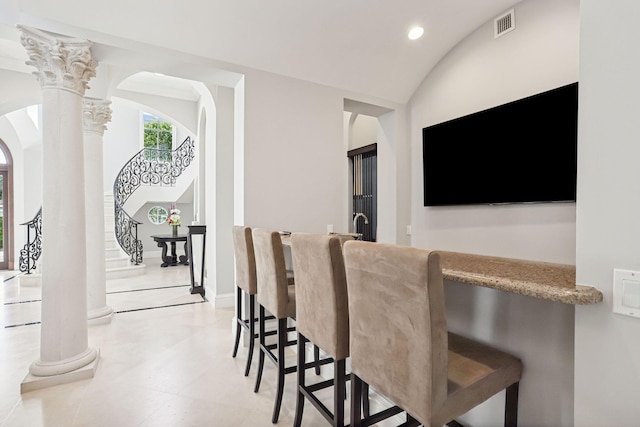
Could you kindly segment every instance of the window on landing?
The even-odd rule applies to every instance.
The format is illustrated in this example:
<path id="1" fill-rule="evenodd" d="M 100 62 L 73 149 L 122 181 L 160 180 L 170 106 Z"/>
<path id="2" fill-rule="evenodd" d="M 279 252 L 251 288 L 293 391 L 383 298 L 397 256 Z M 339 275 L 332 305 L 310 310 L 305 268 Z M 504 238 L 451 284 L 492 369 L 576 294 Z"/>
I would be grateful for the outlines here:
<path id="1" fill-rule="evenodd" d="M 172 147 L 174 136 L 174 125 L 170 122 L 160 117 L 147 113 L 143 113 L 144 143 L 145 155 L 145 159 L 169 162 L 172 162 Z"/>
<path id="2" fill-rule="evenodd" d="M 167 221 L 169 213 L 164 207 L 158 206 L 153 206 L 148 212 L 148 219 L 152 224 L 159 225 L 164 223 Z"/>

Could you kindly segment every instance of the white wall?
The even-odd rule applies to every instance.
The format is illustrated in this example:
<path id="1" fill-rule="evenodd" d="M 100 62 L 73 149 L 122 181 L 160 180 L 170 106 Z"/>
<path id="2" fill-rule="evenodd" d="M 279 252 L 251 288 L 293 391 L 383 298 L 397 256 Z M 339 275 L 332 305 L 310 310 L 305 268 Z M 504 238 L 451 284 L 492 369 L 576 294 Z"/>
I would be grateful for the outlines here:
<path id="1" fill-rule="evenodd" d="M 637 212 L 640 207 L 640 180 L 636 174 L 640 148 L 638 141 L 640 126 L 638 115 L 640 111 L 640 57 L 638 53 L 640 2 L 619 0 L 609 1 L 581 0 L 581 24 L 577 231 L 577 282 L 595 285 L 604 293 L 604 303 L 593 306 L 577 307 L 575 323 L 575 426 L 638 425 L 640 412 L 638 401 L 640 394 L 640 319 L 611 313 L 613 268 L 640 270 L 640 253 L 635 244 L 640 233 L 640 222 Z"/>
<path id="2" fill-rule="evenodd" d="M 245 223 L 254 227 L 264 227 L 274 229 L 326 233 L 326 224 L 339 224 L 346 210 L 345 204 L 346 180 L 347 173 L 345 160 L 346 154 L 343 143 L 343 99 L 340 92 L 324 87 L 266 73 L 250 73 L 245 79 L 245 145 L 244 149 L 245 191 L 244 197 Z"/>
<path id="3" fill-rule="evenodd" d="M 378 122 L 377 117 L 368 116 L 363 114 L 358 114 L 353 123 L 352 127 L 351 138 L 349 141 L 349 150 L 376 143 L 378 139 Z"/>
<path id="4" fill-rule="evenodd" d="M 0 93 L 2 93 L 2 98 L 0 101 L 0 116 L 13 111 L 32 105 L 41 103 L 41 89 L 36 76 L 29 74 L 0 69 Z"/>
<path id="5" fill-rule="evenodd" d="M 169 204 L 163 200 L 151 200 L 144 205 L 132 216 L 135 220 L 139 221 L 143 224 L 138 227 L 138 238 L 143 242 L 143 255 L 145 264 L 149 264 L 149 258 L 160 258 L 162 249 L 158 245 L 151 237 L 154 235 L 170 235 L 172 232 L 171 228 L 167 223 L 161 224 L 154 224 L 149 221 L 148 217 L 148 213 L 151 208 L 155 206 L 161 206 L 169 210 Z M 179 235 L 185 235 L 189 232 L 187 226 L 191 225 L 193 216 L 193 205 L 190 203 L 176 203 L 175 207 L 181 211 L 180 215 L 182 224 L 179 228 Z M 182 242 L 177 244 L 177 255 L 185 255 Z M 153 262 L 160 262 L 155 259 Z"/>
<path id="6" fill-rule="evenodd" d="M 426 78 L 409 103 L 409 128 L 412 151 L 412 229 L 411 244 L 419 247 L 570 264 L 575 263 L 575 204 L 556 204 L 425 208 L 423 204 L 421 128 L 567 84 L 578 80 L 579 0 L 526 0 L 516 5 L 516 30 L 494 40 L 492 21 L 480 27 L 451 51 Z M 525 367 L 520 389 L 519 426 L 573 426 L 573 348 L 574 306 L 451 282 L 446 283 L 447 312 L 450 330 L 492 343 L 521 357 Z M 500 425 L 503 396 L 498 396 L 460 419 L 474 426 Z M 455 159 L 450 159 L 451 178 L 456 179 Z"/>
<path id="7" fill-rule="evenodd" d="M 4 115 L 41 102 L 41 88 L 35 75 L 0 69 L 0 132 L 0 137 L 9 148 L 14 161 L 13 165 L 14 229 L 14 256 L 15 268 L 18 268 L 19 250 L 23 248 L 26 240 L 26 231 L 25 226 L 18 225 L 32 219 L 41 205 L 42 196 L 41 157 L 42 150 L 41 141 L 26 141 L 33 144 L 26 148 L 22 146 L 23 142 L 20 128 L 16 130 L 12 123 L 6 119 Z M 34 163 L 29 163 L 32 158 Z"/>
<path id="8" fill-rule="evenodd" d="M 577 81 L 578 73 L 579 1 L 575 0 L 545 1 L 525 1 L 516 6 L 516 30 L 494 40 L 492 22 L 486 24 L 452 50 L 428 76 L 411 100 L 410 130 L 413 154 L 412 159 L 412 195 L 413 243 L 420 246 L 517 258 L 575 264 L 575 204 L 554 204 L 429 208 L 423 207 L 422 162 L 422 128 L 437 123 Z M 451 176 L 455 177 L 455 159 L 451 159 Z"/>
<path id="9" fill-rule="evenodd" d="M 174 116 L 182 116 L 182 108 L 191 112 L 192 103 L 177 102 L 170 108 L 171 103 L 160 103 L 165 107 L 170 109 L 166 111 L 161 110 L 118 97 L 111 97 L 112 120 L 107 124 L 107 129 L 104 134 L 103 152 L 104 156 L 104 182 L 105 192 L 112 192 L 115 178 L 127 161 L 142 149 L 142 132 L 141 128 L 142 112 L 148 112 L 158 114 L 169 120 Z M 192 139 L 195 134 L 184 127 L 181 123 L 173 122 L 176 127 L 176 143 L 181 144 L 189 135 Z M 150 102 L 157 101 L 159 97 L 139 97 Z M 192 113 L 197 117 L 195 108 Z"/>
<path id="10" fill-rule="evenodd" d="M 217 87 L 214 95 L 215 107 L 215 134 L 211 135 L 207 142 L 207 154 L 212 161 L 208 165 L 206 172 L 207 201 L 213 208 L 207 208 L 206 224 L 210 242 L 206 265 L 207 277 L 207 286 L 213 288 L 214 298 L 209 294 L 208 298 L 216 307 L 225 306 L 234 306 L 234 267 L 233 243 L 231 230 L 234 219 L 234 171 L 235 109 L 235 98 L 233 89 L 224 87 Z M 215 259 L 215 263 L 210 262 Z"/>
<path id="11" fill-rule="evenodd" d="M 5 144 L 9 150 L 13 161 L 13 227 L 13 252 L 14 268 L 19 269 L 19 253 L 26 243 L 27 231 L 26 226 L 19 225 L 34 218 L 41 205 L 42 199 L 42 143 L 34 143 L 24 149 L 21 144 L 20 129 L 16 129 L 17 124 L 8 119 L 7 116 L 1 116 L 0 121 L 0 138 Z M 27 114 L 23 110 L 13 114 Z"/>

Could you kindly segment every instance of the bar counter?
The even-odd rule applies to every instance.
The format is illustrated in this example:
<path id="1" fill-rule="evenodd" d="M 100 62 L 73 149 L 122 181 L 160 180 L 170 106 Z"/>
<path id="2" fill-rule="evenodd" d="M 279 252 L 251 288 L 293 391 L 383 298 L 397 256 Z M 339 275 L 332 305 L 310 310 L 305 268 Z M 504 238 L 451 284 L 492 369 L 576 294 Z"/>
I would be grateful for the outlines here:
<path id="1" fill-rule="evenodd" d="M 470 254 L 442 251 L 438 251 L 441 256 L 441 265 L 443 272 L 443 277 L 448 280 L 485 287 L 567 304 L 578 305 L 584 305 L 600 303 L 603 299 L 602 293 L 594 287 L 576 284 L 575 266 L 569 265 Z"/>
<path id="2" fill-rule="evenodd" d="M 576 284 L 575 266 L 571 265 L 550 263 L 463 253 L 443 251 L 437 250 L 441 258 L 441 265 L 444 279 L 457 282 L 505 291 L 531 297 L 573 305 L 588 305 L 603 302 L 603 295 L 601 291 L 591 286 Z M 290 235 L 286 234 L 281 237 L 285 246 L 290 246 Z"/>

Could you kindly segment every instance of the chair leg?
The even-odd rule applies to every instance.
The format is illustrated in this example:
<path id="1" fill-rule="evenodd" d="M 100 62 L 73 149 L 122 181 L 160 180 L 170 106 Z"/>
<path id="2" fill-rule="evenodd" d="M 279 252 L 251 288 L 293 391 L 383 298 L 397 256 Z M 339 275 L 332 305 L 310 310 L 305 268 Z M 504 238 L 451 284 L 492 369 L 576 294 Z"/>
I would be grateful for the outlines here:
<path id="1" fill-rule="evenodd" d="M 244 376 L 248 376 L 250 371 L 251 364 L 254 351 L 255 335 L 255 295 L 249 295 L 249 346 L 246 366 Z"/>
<path id="2" fill-rule="evenodd" d="M 517 427 L 518 403 L 519 382 L 510 385 L 506 390 L 505 407 L 505 427 Z"/>
<path id="3" fill-rule="evenodd" d="M 260 345 L 259 352 L 259 364 L 255 387 L 253 392 L 258 392 L 259 390 L 264 365 L 265 353 L 266 349 L 265 348 L 266 344 L 265 339 L 265 311 L 264 307 L 260 304 L 259 313 L 259 341 Z"/>
<path id="4" fill-rule="evenodd" d="M 405 425 L 408 427 L 417 427 L 421 425 L 421 423 L 419 422 L 413 417 L 408 413 L 406 413 L 406 421 Z"/>
<path id="5" fill-rule="evenodd" d="M 366 383 L 362 383 L 362 406 L 364 417 L 369 417 L 370 415 L 370 408 L 369 389 L 369 385 Z"/>
<path id="6" fill-rule="evenodd" d="M 320 375 L 321 371 L 321 367 L 319 363 L 320 359 L 320 350 L 318 346 L 314 344 L 314 360 L 316 364 L 315 367 L 315 373 L 316 375 Z"/>
<path id="7" fill-rule="evenodd" d="M 277 423 L 279 416 L 282 400 L 284 388 L 285 372 L 285 349 L 287 341 L 287 318 L 282 319 L 278 319 L 278 325 L 277 329 L 278 341 L 277 348 L 278 352 L 277 363 L 278 367 L 277 391 L 272 420 L 272 423 Z"/>
<path id="8" fill-rule="evenodd" d="M 350 414 L 351 420 L 350 427 L 361 427 L 361 409 L 362 387 L 362 382 L 358 376 L 351 372 L 351 391 Z"/>
<path id="9" fill-rule="evenodd" d="M 334 404 L 333 427 L 344 427 L 344 410 L 346 394 L 345 391 L 346 373 L 346 363 L 345 359 L 341 359 L 334 362 Z"/>
<path id="10" fill-rule="evenodd" d="M 242 324 L 241 308 L 242 300 L 242 289 L 236 285 L 237 302 L 236 300 L 236 331 L 235 342 L 232 357 L 236 357 L 240 339 Z"/>
<path id="11" fill-rule="evenodd" d="M 307 339 L 302 334 L 298 333 L 297 348 L 297 389 L 296 406 L 294 422 L 294 427 L 300 427 L 301 425 L 304 406 L 304 396 L 301 389 L 305 386 L 305 370 L 304 366 L 306 362 L 305 345 Z"/>

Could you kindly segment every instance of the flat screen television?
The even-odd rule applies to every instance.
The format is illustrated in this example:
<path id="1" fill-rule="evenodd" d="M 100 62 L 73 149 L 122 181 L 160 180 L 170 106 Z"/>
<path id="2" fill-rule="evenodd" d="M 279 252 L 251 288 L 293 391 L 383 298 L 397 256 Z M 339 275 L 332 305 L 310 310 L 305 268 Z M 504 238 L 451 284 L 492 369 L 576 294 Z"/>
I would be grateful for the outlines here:
<path id="1" fill-rule="evenodd" d="M 424 206 L 560 202 L 574 202 L 576 197 L 578 85 L 577 82 L 482 111 L 423 128 L 423 162 Z"/>

